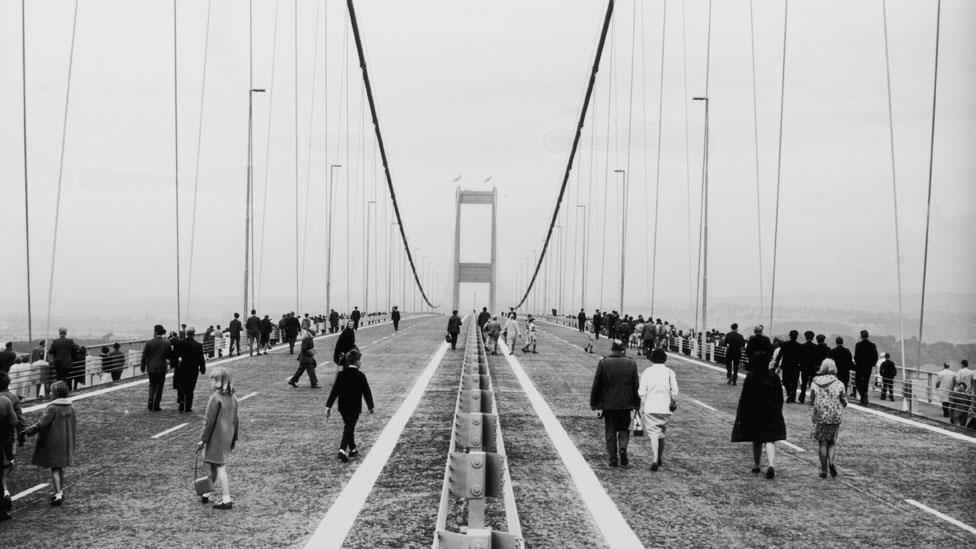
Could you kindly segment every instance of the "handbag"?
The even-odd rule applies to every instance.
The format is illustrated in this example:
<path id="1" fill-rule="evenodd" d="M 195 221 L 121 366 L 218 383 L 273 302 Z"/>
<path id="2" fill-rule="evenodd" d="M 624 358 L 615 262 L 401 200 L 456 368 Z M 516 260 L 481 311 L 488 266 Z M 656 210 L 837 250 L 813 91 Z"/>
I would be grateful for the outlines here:
<path id="1" fill-rule="evenodd" d="M 194 488 L 197 495 L 202 496 L 213 491 L 214 487 L 209 474 L 202 477 L 198 477 L 199 458 L 200 458 L 199 452 L 196 453 L 194 472 Z"/>
<path id="2" fill-rule="evenodd" d="M 644 436 L 645 432 L 641 418 L 641 414 L 640 410 L 635 410 L 631 426 L 633 436 L 637 437 Z"/>
<path id="3" fill-rule="evenodd" d="M 445 335 L 445 340 L 447 343 L 451 343 L 451 335 L 452 334 L 448 333 L 446 334 Z"/>

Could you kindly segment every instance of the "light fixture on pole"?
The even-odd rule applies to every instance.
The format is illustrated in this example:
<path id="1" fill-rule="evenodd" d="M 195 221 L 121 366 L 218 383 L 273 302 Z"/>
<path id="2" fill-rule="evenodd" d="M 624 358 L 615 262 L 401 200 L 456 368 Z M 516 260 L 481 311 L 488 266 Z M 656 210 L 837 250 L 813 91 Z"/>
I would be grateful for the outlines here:
<path id="1" fill-rule="evenodd" d="M 248 305 L 250 289 L 250 300 L 253 306 L 254 296 L 253 285 L 249 287 L 252 238 L 252 220 L 253 170 L 253 93 L 264 93 L 265 89 L 258 89 L 250 88 L 248 94 L 248 149 L 246 183 L 245 218 L 245 247 L 244 270 L 244 294 L 242 314 L 246 314 L 249 309 Z"/>
<path id="2" fill-rule="evenodd" d="M 331 292 L 332 252 L 334 224 L 333 178 L 335 169 L 343 166 L 340 164 L 331 164 L 329 171 L 329 177 L 326 195 L 326 208 L 328 216 L 326 231 L 326 243 L 327 247 L 326 268 L 326 309 L 332 311 Z"/>
<path id="3" fill-rule="evenodd" d="M 626 238 L 627 216 L 627 174 L 625 169 L 615 169 L 614 172 L 622 174 L 622 189 L 621 193 L 622 203 L 621 245 L 620 260 L 620 314 L 624 316 L 624 299 L 625 277 Z"/>
<path id="4" fill-rule="evenodd" d="M 705 350 L 707 327 L 707 289 L 708 271 L 707 267 L 708 249 L 708 186 L 709 164 L 709 97 L 694 97 L 693 101 L 703 101 L 705 105 L 704 151 L 703 158 L 703 205 L 702 222 L 703 226 L 702 233 L 702 314 L 701 337 L 701 349 L 704 354 Z"/>

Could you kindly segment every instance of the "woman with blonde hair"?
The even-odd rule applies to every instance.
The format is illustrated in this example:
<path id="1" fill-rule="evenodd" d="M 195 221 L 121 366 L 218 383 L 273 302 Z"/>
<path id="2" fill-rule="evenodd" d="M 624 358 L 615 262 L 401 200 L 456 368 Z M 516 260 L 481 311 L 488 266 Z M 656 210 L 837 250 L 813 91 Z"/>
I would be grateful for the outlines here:
<path id="1" fill-rule="evenodd" d="M 212 392 L 207 405 L 204 424 L 197 450 L 204 452 L 204 462 L 210 466 L 210 476 L 215 486 L 219 483 L 221 490 L 221 498 L 212 506 L 216 509 L 231 509 L 233 506 L 230 494 L 226 468 L 230 453 L 235 448 L 238 437 L 239 418 L 238 413 L 238 403 L 230 375 L 223 367 L 217 367 L 210 374 L 210 381 Z M 216 496 L 215 491 L 201 496 L 201 503 L 209 503 Z"/>
<path id="2" fill-rule="evenodd" d="M 836 377 L 837 367 L 833 359 L 827 358 L 822 361 L 818 374 L 812 381 L 811 404 L 813 408 L 812 421 L 814 425 L 813 436 L 819 443 L 819 456 L 821 467 L 820 478 L 826 478 L 829 470 L 830 477 L 837 477 L 837 472 L 834 462 L 837 436 L 843 415 L 843 411 L 847 404 L 845 385 Z"/>
<path id="3" fill-rule="evenodd" d="M 661 465 L 665 442 L 665 435 L 667 424 L 676 408 L 678 388 L 675 372 L 665 365 L 667 357 L 666 352 L 660 348 L 656 348 L 647 353 L 652 364 L 641 374 L 638 394 L 641 400 L 640 412 L 643 425 L 651 446 L 653 460 L 651 466 L 651 471 L 657 471 Z"/>

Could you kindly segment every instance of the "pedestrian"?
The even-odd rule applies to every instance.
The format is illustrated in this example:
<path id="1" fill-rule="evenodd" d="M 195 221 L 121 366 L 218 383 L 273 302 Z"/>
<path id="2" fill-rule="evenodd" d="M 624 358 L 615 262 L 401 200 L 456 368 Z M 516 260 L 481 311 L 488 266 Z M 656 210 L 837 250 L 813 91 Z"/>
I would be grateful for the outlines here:
<path id="1" fill-rule="evenodd" d="M 665 437 L 667 424 L 676 408 L 679 391 L 675 372 L 666 366 L 667 354 L 663 349 L 655 348 L 648 353 L 652 365 L 645 369 L 640 377 L 638 393 L 640 400 L 640 411 L 643 427 L 651 445 L 652 455 L 651 471 L 657 471 L 662 464 L 662 460 L 665 444 Z"/>
<path id="2" fill-rule="evenodd" d="M 502 330 L 502 326 L 496 314 L 491 320 L 486 323 L 485 329 L 487 336 L 487 340 L 491 345 L 491 352 L 493 355 L 497 355 L 499 344 L 499 340 Z M 487 344 L 486 346 L 486 353 L 487 351 Z"/>
<path id="3" fill-rule="evenodd" d="M 15 457 L 14 442 L 23 447 L 25 439 L 24 430 L 26 426 L 19 398 L 9 390 L 10 378 L 8 374 L 0 371 L 0 488 L 3 496 L 0 502 L 0 522 L 11 519 L 9 512 L 12 506 L 12 500 L 10 492 L 4 480 L 12 469 Z"/>
<path id="4" fill-rule="evenodd" d="M 67 330 L 63 327 L 59 329 L 59 338 L 52 342 L 48 352 L 51 361 L 54 367 L 56 380 L 65 380 L 69 379 L 73 360 L 79 349 L 72 339 L 67 338 Z"/>
<path id="5" fill-rule="evenodd" d="M 452 350 L 456 348 L 457 339 L 462 325 L 462 321 L 458 314 L 458 310 L 453 310 L 451 316 L 448 321 L 447 328 Z"/>
<path id="6" fill-rule="evenodd" d="M 794 403 L 796 400 L 796 396 L 798 384 L 803 357 L 803 349 L 801 345 L 797 340 L 799 333 L 796 329 L 789 332 L 789 340 L 782 343 L 776 365 L 776 369 L 783 372 L 782 382 L 786 392 L 786 403 Z"/>
<path id="7" fill-rule="evenodd" d="M 140 367 L 142 373 L 148 373 L 149 385 L 149 394 L 147 408 L 151 411 L 161 411 L 160 404 L 166 375 L 172 356 L 172 347 L 170 343 L 165 337 L 166 331 L 162 325 L 156 324 L 154 328 L 154 338 L 146 342 L 143 349 Z"/>
<path id="8" fill-rule="evenodd" d="M 73 465 L 73 458 L 76 448 L 76 415 L 71 401 L 68 397 L 69 391 L 66 381 L 56 381 L 51 387 L 53 400 L 46 406 L 40 418 L 32 425 L 26 428 L 24 432 L 26 436 L 38 435 L 31 464 L 51 470 L 54 493 L 50 500 L 51 506 L 59 506 L 63 503 L 64 469 Z"/>
<path id="9" fill-rule="evenodd" d="M 581 333 L 584 331 L 587 320 L 587 314 L 586 316 L 585 311 L 582 307 L 579 313 L 578 312 L 577 318 L 578 328 Z"/>
<path id="10" fill-rule="evenodd" d="M 811 396 L 811 404 L 813 408 L 812 421 L 814 425 L 813 438 L 818 441 L 819 447 L 818 453 L 821 467 L 820 478 L 826 478 L 829 470 L 830 477 L 837 477 L 837 472 L 834 460 L 838 433 L 843 417 L 843 410 L 847 406 L 846 387 L 836 376 L 836 365 L 833 359 L 825 358 L 822 363 L 817 376 L 813 378 Z"/>
<path id="11" fill-rule="evenodd" d="M 354 322 L 350 319 L 343 330 L 339 335 L 337 339 L 333 354 L 333 361 L 336 366 L 341 367 L 346 365 L 345 354 L 356 347 L 356 332 L 354 328 Z"/>
<path id="12" fill-rule="evenodd" d="M 213 333 L 213 346 L 217 356 L 219 358 L 223 357 L 224 343 L 224 331 L 218 323 Z"/>
<path id="13" fill-rule="evenodd" d="M 401 314 L 396 305 L 392 309 L 390 317 L 394 327 L 394 331 L 398 331 L 399 323 L 401 319 Z"/>
<path id="14" fill-rule="evenodd" d="M 357 306 L 355 306 L 354 309 L 350 315 L 350 318 L 354 324 L 352 328 L 357 332 L 360 325 L 360 320 L 362 315 Z"/>
<path id="15" fill-rule="evenodd" d="M 593 345 L 595 337 L 593 325 L 591 320 L 587 320 L 585 326 L 583 340 L 583 351 L 589 354 L 593 354 Z"/>
<path id="16" fill-rule="evenodd" d="M 510 312 L 507 320 L 503 328 L 503 337 L 510 350 L 509 354 L 514 356 L 514 351 L 518 338 L 520 330 L 519 325 L 516 319 L 516 313 Z"/>
<path id="17" fill-rule="evenodd" d="M 886 392 L 889 400 L 894 401 L 893 388 L 894 379 L 897 374 L 897 369 L 894 363 L 890 358 L 890 353 L 883 353 L 882 357 L 884 359 L 879 369 L 879 373 L 882 379 L 881 400 L 885 400 Z"/>
<path id="18" fill-rule="evenodd" d="M 271 347 L 270 341 L 271 339 L 271 335 L 274 329 L 274 325 L 270 319 L 269 315 L 266 314 L 259 322 L 260 336 L 260 341 L 258 349 L 258 355 L 262 355 L 261 351 L 263 350 L 265 355 L 267 355 Z"/>
<path id="19" fill-rule="evenodd" d="M 829 352 L 829 357 L 833 359 L 836 365 L 838 379 L 845 385 L 845 389 L 851 385 L 850 374 L 853 368 L 853 357 L 850 350 L 843 346 L 844 342 L 842 336 L 835 339 L 836 346 Z"/>
<path id="20" fill-rule="evenodd" d="M 206 373 L 206 361 L 201 343 L 195 340 L 195 328 L 191 326 L 185 330 L 186 337 L 175 345 L 173 352 L 173 365 L 174 369 L 173 382 L 174 388 L 177 392 L 178 412 L 192 412 L 193 396 L 198 377 Z"/>
<path id="21" fill-rule="evenodd" d="M 765 478 L 772 480 L 775 476 L 775 460 L 776 452 L 775 441 L 786 440 L 786 428 L 783 416 L 783 391 L 779 377 L 767 367 L 756 363 L 750 369 L 744 381 L 738 404 L 731 438 L 731 442 L 752 442 L 753 464 L 752 473 L 756 474 L 760 473 L 760 462 L 763 450 L 766 450 L 768 465 Z"/>
<path id="22" fill-rule="evenodd" d="M 228 356 L 233 356 L 234 350 L 236 345 L 238 357 L 241 352 L 241 333 L 243 330 L 243 326 L 239 319 L 241 314 L 234 312 L 234 318 L 229 322 L 228 330 L 230 337 L 230 342 L 228 352 Z"/>
<path id="23" fill-rule="evenodd" d="M 483 307 L 482 312 L 478 315 L 477 319 L 477 323 L 479 330 L 479 332 L 482 336 L 484 342 L 485 339 L 484 325 L 491 319 L 491 313 L 487 312 L 487 307 Z"/>
<path id="24" fill-rule="evenodd" d="M 214 509 L 229 509 L 233 507 L 226 468 L 231 453 L 235 448 L 239 433 L 238 401 L 236 397 L 230 374 L 221 366 L 213 369 L 210 375 L 210 381 L 212 392 L 209 398 L 197 451 L 203 453 L 203 460 L 210 468 L 210 477 L 215 488 L 219 484 L 221 491 L 220 499 L 216 499 L 216 490 L 201 496 L 201 502 L 205 504 L 215 500 Z"/>
<path id="25" fill-rule="evenodd" d="M 942 402 L 943 416 L 947 418 L 951 417 L 951 396 L 956 384 L 956 375 L 950 368 L 950 364 L 945 362 L 942 369 L 936 376 L 936 388 L 942 396 Z"/>
<path id="26" fill-rule="evenodd" d="M 592 317 L 592 323 L 593 323 L 595 339 L 599 340 L 600 332 L 602 327 L 603 319 L 599 309 L 596 309 L 594 314 Z"/>
<path id="27" fill-rule="evenodd" d="M 303 373 L 307 372 L 312 389 L 317 389 L 321 387 L 318 382 L 316 371 L 317 362 L 314 357 L 315 353 L 314 346 L 314 338 L 309 330 L 302 330 L 302 341 L 298 357 L 299 366 L 296 372 L 288 382 L 291 386 L 297 388 L 297 383 L 300 379 Z"/>
<path id="28" fill-rule="evenodd" d="M 330 313 L 328 318 L 329 322 L 329 333 L 335 333 L 339 331 L 340 315 L 334 309 L 330 309 Z"/>
<path id="29" fill-rule="evenodd" d="M 247 337 L 249 346 L 249 356 L 252 356 L 256 347 L 260 356 L 261 320 L 256 314 L 256 310 L 252 309 L 250 315 L 246 321 L 244 326 L 247 333 Z"/>
<path id="30" fill-rule="evenodd" d="M 213 325 L 210 325 L 205 332 L 202 341 L 205 354 L 210 359 L 214 358 L 214 329 Z"/>
<path id="31" fill-rule="evenodd" d="M 103 360 L 103 370 L 109 373 L 113 382 L 119 381 L 126 364 L 126 359 L 124 354 L 120 349 L 120 344 L 116 341 L 112 346 L 112 350 L 108 352 L 107 356 Z"/>
<path id="32" fill-rule="evenodd" d="M 860 403 L 863 407 L 868 405 L 868 388 L 872 371 L 878 360 L 879 356 L 876 345 L 869 340 L 869 334 L 867 330 L 860 330 L 861 339 L 855 346 L 854 354 L 855 374 L 855 386 L 860 397 Z"/>
<path id="33" fill-rule="evenodd" d="M 293 311 L 286 315 L 285 322 L 285 337 L 289 347 L 289 354 L 294 354 L 294 348 L 301 331 L 300 322 Z"/>
<path id="34" fill-rule="evenodd" d="M 815 333 L 809 330 L 804 332 L 805 341 L 801 346 L 800 390 L 798 399 L 801 404 L 805 402 L 808 389 L 813 378 L 819 368 L 822 361 L 819 357 L 820 351 L 814 341 Z"/>
<path id="35" fill-rule="evenodd" d="M 763 334 L 764 328 L 761 324 L 754 327 L 754 333 L 747 341 L 744 348 L 747 361 L 747 369 L 751 369 L 757 365 L 768 369 L 773 361 L 773 346 L 768 337 Z"/>
<path id="36" fill-rule="evenodd" d="M 961 397 L 963 407 L 967 410 L 972 406 L 975 400 L 973 391 L 975 383 L 974 382 L 974 370 L 970 368 L 968 360 L 964 359 L 961 362 L 961 367 L 956 373 L 956 383 L 962 383 L 967 387 L 968 391 Z M 961 423 L 961 425 L 966 425 L 965 423 Z"/>
<path id="37" fill-rule="evenodd" d="M 592 410 L 599 410 L 604 420 L 606 449 L 609 456 L 609 467 L 629 464 L 627 453 L 632 412 L 639 409 L 641 399 L 638 395 L 639 381 L 636 364 L 633 359 L 626 356 L 626 343 L 614 339 L 611 348 L 611 355 L 599 360 L 591 389 L 590 406 Z"/>
<path id="38" fill-rule="evenodd" d="M 365 400 L 370 415 L 374 412 L 374 404 L 370 388 L 366 376 L 361 370 L 361 361 L 362 355 L 358 349 L 351 349 L 346 356 L 347 366 L 337 374 L 326 404 L 326 417 L 330 418 L 332 405 L 338 400 L 338 409 L 344 424 L 343 432 L 337 456 L 340 461 L 348 462 L 351 457 L 355 457 L 359 454 L 355 439 L 355 427 L 362 410 L 362 401 Z"/>
<path id="39" fill-rule="evenodd" d="M 726 356 L 727 384 L 736 385 L 737 381 L 742 352 L 745 345 L 745 341 L 742 335 L 738 331 L 738 323 L 732 323 L 730 327 L 730 332 L 726 334 L 723 340 Z"/>
<path id="40" fill-rule="evenodd" d="M 966 426 L 968 417 L 969 405 L 969 395 L 970 387 L 965 383 L 957 380 L 955 386 L 949 397 L 950 419 L 950 424 L 954 424 L 958 423 L 961 426 Z"/>
<path id="41" fill-rule="evenodd" d="M 527 317 L 525 344 L 522 349 L 523 353 L 530 353 L 537 354 L 536 347 L 537 341 L 535 319 L 530 313 Z"/>
<path id="42" fill-rule="evenodd" d="M 12 349 L 13 342 L 6 342 L 2 351 L 0 351 L 0 372 L 5 373 L 9 373 L 12 366 L 19 362 L 17 354 Z"/>

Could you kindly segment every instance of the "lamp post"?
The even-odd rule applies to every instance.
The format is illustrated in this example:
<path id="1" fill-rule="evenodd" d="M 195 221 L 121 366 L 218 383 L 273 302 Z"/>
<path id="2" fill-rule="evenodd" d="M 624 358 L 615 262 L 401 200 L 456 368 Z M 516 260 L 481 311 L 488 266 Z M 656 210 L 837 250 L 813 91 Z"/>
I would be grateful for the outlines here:
<path id="1" fill-rule="evenodd" d="M 373 213 L 371 207 L 375 210 L 376 200 L 371 200 L 367 202 L 366 231 L 365 267 L 364 278 L 364 313 L 368 314 L 370 310 L 369 307 L 369 292 L 370 286 L 369 281 L 370 259 L 370 241 L 372 230 L 372 225 L 371 221 Z"/>
<path id="2" fill-rule="evenodd" d="M 581 309 L 585 309 L 586 287 L 587 257 L 586 253 L 587 249 L 586 244 L 587 240 L 586 221 L 586 205 L 577 205 L 577 209 L 583 209 L 582 215 L 583 217 L 582 225 L 583 229 L 582 244 L 582 252 L 581 295 Z"/>
<path id="3" fill-rule="evenodd" d="M 393 256 L 394 228 L 398 225 L 395 221 L 390 223 L 389 237 L 388 241 L 390 244 L 387 251 L 388 258 L 387 267 L 387 311 L 391 310 L 392 304 L 392 288 L 393 266 Z"/>
<path id="4" fill-rule="evenodd" d="M 615 169 L 614 172 L 622 175 L 622 189 L 621 193 L 622 201 L 622 215 L 621 238 L 620 275 L 620 314 L 624 316 L 624 299 L 625 277 L 626 238 L 627 216 L 627 174 L 625 169 Z"/>
<path id="5" fill-rule="evenodd" d="M 334 215 L 333 192 L 333 185 L 334 169 L 343 167 L 340 163 L 330 165 L 328 185 L 326 196 L 326 209 L 328 213 L 327 233 L 326 237 L 327 245 L 326 272 L 326 309 L 331 310 L 332 306 L 331 299 L 331 286 L 332 254 Z"/>
<path id="6" fill-rule="evenodd" d="M 562 236 L 563 236 L 562 226 L 558 224 L 554 226 L 554 230 L 558 230 L 557 247 L 558 252 L 556 273 L 558 278 L 558 283 L 556 284 L 558 293 L 556 300 L 557 310 L 560 314 L 562 312 L 563 296 L 563 280 L 564 276 L 563 261 Z"/>
<path id="7" fill-rule="evenodd" d="M 702 315 L 701 344 L 702 354 L 704 351 L 707 329 L 707 287 L 708 271 L 707 267 L 708 249 L 708 186 L 709 164 L 709 97 L 694 97 L 693 101 L 704 101 L 705 109 L 704 149 L 703 160 L 704 169 L 703 186 L 703 230 L 702 234 L 703 238 L 702 261 Z"/>
<path id="8" fill-rule="evenodd" d="M 264 93 L 265 89 L 258 89 L 250 88 L 248 92 L 248 152 L 246 182 L 245 229 L 244 287 L 244 295 L 242 313 L 246 314 L 249 309 L 248 302 L 250 275 L 251 247 L 251 238 L 253 230 L 252 223 L 253 166 L 253 93 Z M 250 287 L 250 294 L 252 305 L 254 300 L 253 287 Z"/>

